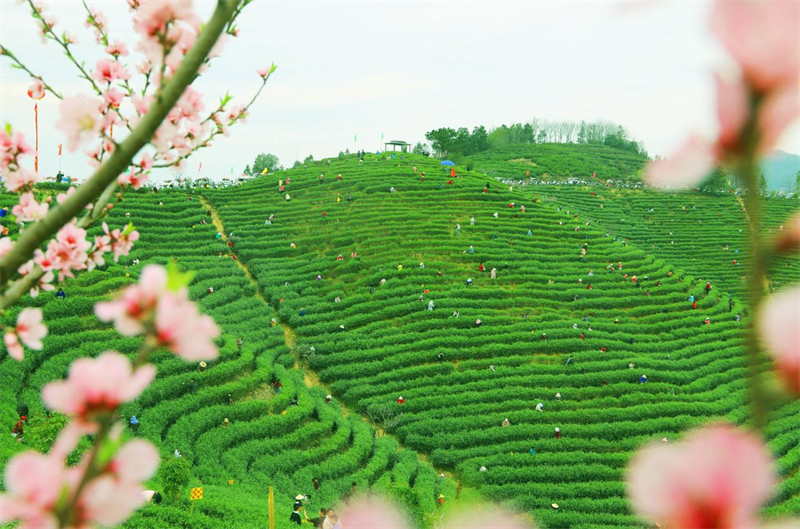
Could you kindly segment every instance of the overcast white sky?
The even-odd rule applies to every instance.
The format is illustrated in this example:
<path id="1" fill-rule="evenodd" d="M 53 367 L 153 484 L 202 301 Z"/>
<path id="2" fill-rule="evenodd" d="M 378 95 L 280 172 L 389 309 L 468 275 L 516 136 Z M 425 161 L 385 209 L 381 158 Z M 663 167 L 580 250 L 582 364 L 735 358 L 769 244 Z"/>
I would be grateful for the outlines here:
<path id="1" fill-rule="evenodd" d="M 257 0 L 243 13 L 240 38 L 231 41 L 198 86 L 210 107 L 224 91 L 247 100 L 259 84 L 255 69 L 275 62 L 279 68 L 253 109 L 248 123 L 234 127 L 232 135 L 192 158 L 186 176 L 196 177 L 200 161 L 203 175 L 217 179 L 229 175 L 232 164 L 236 175 L 260 152 L 275 152 L 285 166 L 312 153 L 317 158 L 335 155 L 344 148 L 376 150 L 382 137 L 417 142 L 432 128 L 485 125 L 489 127 L 538 118 L 574 120 L 610 120 L 622 124 L 654 154 L 668 154 L 692 130 L 712 134 L 715 128 L 711 71 L 731 66 L 725 54 L 708 31 L 708 2 L 676 2 L 623 11 L 618 2 L 587 1 L 517 2 L 318 2 Z M 0 1 L 0 41 L 64 94 L 84 92 L 86 88 L 52 42 L 42 46 L 27 8 L 11 0 Z M 25 93 L 30 80 L 4 60 L 0 61 L 0 117 L 33 137 L 33 104 Z M 82 42 L 75 49 L 91 67 L 99 58 L 90 31 L 83 27 L 84 12 L 79 1 L 48 1 L 62 28 L 77 34 Z M 40 171 L 52 175 L 58 170 L 57 145 L 62 139 L 54 124 L 58 116 L 58 101 L 50 95 L 40 103 Z M 107 14 L 112 32 L 133 46 L 135 39 L 127 6 L 123 1 L 89 1 Z M 90 172 L 83 155 L 64 153 L 63 171 L 81 178 Z M 796 154 L 800 149 L 800 122 L 796 122 L 781 140 L 779 148 Z M 201 17 L 208 19 L 215 2 L 196 2 Z"/>

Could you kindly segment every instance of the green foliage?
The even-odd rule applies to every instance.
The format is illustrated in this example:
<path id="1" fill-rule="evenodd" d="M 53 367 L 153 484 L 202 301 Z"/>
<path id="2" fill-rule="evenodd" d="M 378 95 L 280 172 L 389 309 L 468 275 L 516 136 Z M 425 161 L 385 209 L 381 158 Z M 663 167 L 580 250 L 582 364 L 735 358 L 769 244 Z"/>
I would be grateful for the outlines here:
<path id="1" fill-rule="evenodd" d="M 282 167 L 277 156 L 273 154 L 264 153 L 260 153 L 255 158 L 251 172 L 245 174 L 260 175 L 267 168 L 269 173 L 282 169 Z"/>
<path id="2" fill-rule="evenodd" d="M 187 459 L 183 458 L 171 457 L 159 467 L 158 474 L 158 479 L 162 486 L 164 498 L 168 500 L 177 500 L 179 496 L 188 492 L 187 489 L 191 479 L 191 466 Z"/>

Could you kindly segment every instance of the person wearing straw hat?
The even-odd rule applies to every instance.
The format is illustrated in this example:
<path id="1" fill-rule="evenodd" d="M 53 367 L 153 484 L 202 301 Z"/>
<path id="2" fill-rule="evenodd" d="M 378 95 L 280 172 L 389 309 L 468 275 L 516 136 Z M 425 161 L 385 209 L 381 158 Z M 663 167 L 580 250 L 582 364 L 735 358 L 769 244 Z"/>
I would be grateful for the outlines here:
<path id="1" fill-rule="evenodd" d="M 198 365 L 198 372 L 202 372 L 201 373 L 205 371 L 207 367 L 207 363 L 205 361 L 201 361 Z"/>
<path id="2" fill-rule="evenodd" d="M 561 431 L 559 427 L 555 427 L 554 432 L 555 439 L 560 439 L 562 435 Z"/>
<path id="3" fill-rule="evenodd" d="M 439 494 L 437 500 L 437 507 L 441 507 L 445 503 L 444 496 L 443 494 Z"/>
<path id="4" fill-rule="evenodd" d="M 643 374 L 639 379 L 639 383 L 642 384 L 647 383 L 647 378 L 646 374 Z"/>

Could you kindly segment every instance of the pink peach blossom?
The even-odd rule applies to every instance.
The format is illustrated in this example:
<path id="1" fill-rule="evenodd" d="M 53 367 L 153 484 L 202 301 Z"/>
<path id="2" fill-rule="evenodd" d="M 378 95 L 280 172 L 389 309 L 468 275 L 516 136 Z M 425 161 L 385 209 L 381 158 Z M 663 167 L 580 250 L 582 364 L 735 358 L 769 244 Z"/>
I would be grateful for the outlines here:
<path id="1" fill-rule="evenodd" d="M 263 68 L 261 69 L 257 69 L 256 72 L 262 79 L 265 79 L 269 73 L 269 68 Z"/>
<path id="2" fill-rule="evenodd" d="M 55 289 L 55 286 L 51 284 L 54 279 L 54 274 L 47 270 L 39 279 L 36 285 L 33 286 L 29 292 L 30 296 L 34 298 L 38 297 L 40 290 L 51 291 Z M 23 277 L 33 272 L 35 265 L 34 260 L 29 260 L 18 269 L 19 274 Z"/>
<path id="3" fill-rule="evenodd" d="M 796 42 L 797 29 L 800 19 L 800 4 L 796 1 L 718 0 L 713 5 L 711 16 L 711 27 L 739 65 L 748 84 L 760 92 L 766 93 L 784 85 L 795 85 L 800 75 L 800 48 Z"/>
<path id="4" fill-rule="evenodd" d="M 169 24 L 178 21 L 184 21 L 199 29 L 200 19 L 195 13 L 191 0 L 150 0 L 142 1 L 134 16 L 134 29 L 142 35 L 151 37 L 164 32 Z"/>
<path id="5" fill-rule="evenodd" d="M 797 324 L 800 320 L 800 288 L 796 287 L 772 295 L 763 306 L 758 319 L 760 333 L 762 341 L 774 359 L 777 372 L 787 388 L 795 394 L 800 396 L 800 328 Z"/>
<path id="6" fill-rule="evenodd" d="M 6 189 L 12 192 L 17 193 L 22 191 L 29 190 L 37 183 L 41 180 L 39 174 L 23 168 L 20 168 L 7 175 L 5 182 Z"/>
<path id="7" fill-rule="evenodd" d="M 68 31 L 64 31 L 62 38 L 66 44 L 74 44 L 78 43 L 78 38 L 72 33 Z"/>
<path id="8" fill-rule="evenodd" d="M 9 253 L 13 246 L 14 241 L 7 237 L 2 237 L 0 240 L 0 258 L 4 257 L 5 255 Z"/>
<path id="9" fill-rule="evenodd" d="M 717 115 L 719 127 L 717 142 L 718 156 L 723 157 L 726 151 L 731 151 L 738 148 L 739 136 L 747 120 L 750 110 L 748 87 L 738 80 L 726 81 L 718 73 L 715 77 L 717 97 Z"/>
<path id="10" fill-rule="evenodd" d="M 24 357 L 24 350 L 18 339 L 17 335 L 13 332 L 6 332 L 4 335 L 4 342 L 8 351 L 9 355 L 13 358 L 18 361 L 22 361 Z"/>
<path id="11" fill-rule="evenodd" d="M 125 43 L 118 41 L 116 41 L 109 45 L 105 48 L 105 52 L 116 57 L 123 56 L 128 56 L 129 52 L 127 47 Z"/>
<path id="12" fill-rule="evenodd" d="M 102 59 L 97 64 L 93 73 L 92 77 L 99 82 L 111 83 L 117 80 L 127 80 L 131 78 L 131 75 L 119 61 L 111 59 Z"/>
<path id="13" fill-rule="evenodd" d="M 60 527 L 55 512 L 55 507 L 64 489 L 68 487 L 68 474 L 62 462 L 50 455 L 46 455 L 31 451 L 26 451 L 10 459 L 6 467 L 4 479 L 6 490 L 5 494 L 0 495 L 0 523 L 18 519 L 22 521 L 19 529 L 55 529 Z"/>
<path id="14" fill-rule="evenodd" d="M 723 528 L 727 529 L 756 527 L 759 507 L 769 498 L 775 479 L 770 456 L 762 442 L 753 435 L 723 423 L 704 427 L 688 434 L 683 441 L 674 444 L 654 443 L 639 451 L 630 463 L 627 472 L 628 495 L 634 511 L 644 517 L 668 527 L 687 529 Z"/>
<path id="15" fill-rule="evenodd" d="M 135 439 L 125 444 L 119 449 L 106 469 L 117 480 L 135 483 L 143 481 L 151 477 L 156 471 L 159 465 L 160 459 L 159 453 L 150 442 L 140 439 Z"/>
<path id="16" fill-rule="evenodd" d="M 96 358 L 80 358 L 71 365 L 68 380 L 49 383 L 42 389 L 42 397 L 45 403 L 50 409 L 74 416 L 79 423 L 90 429 L 96 428 L 90 423 L 95 415 L 108 415 L 114 412 L 120 405 L 137 398 L 152 381 L 155 375 L 155 367 L 149 364 L 140 367 L 133 372 L 131 362 L 124 356 L 114 351 L 106 351 Z"/>
<path id="17" fill-rule="evenodd" d="M 39 79 L 36 79 L 32 85 L 28 89 L 27 93 L 29 97 L 35 100 L 41 100 L 45 95 L 45 90 L 43 82 Z"/>
<path id="18" fill-rule="evenodd" d="M 392 504 L 381 498 L 368 496 L 353 500 L 344 510 L 341 514 L 341 519 L 348 529 L 410 529 L 411 525 L 405 516 Z"/>
<path id="19" fill-rule="evenodd" d="M 75 277 L 71 270 L 81 270 L 86 268 L 88 256 L 87 252 L 92 245 L 86 239 L 86 230 L 77 227 L 74 221 L 60 228 L 55 238 L 49 241 L 47 249 L 47 258 L 51 265 L 51 269 L 59 271 L 59 281 L 66 277 Z"/>
<path id="20" fill-rule="evenodd" d="M 187 361 L 212 360 L 218 356 L 218 351 L 213 342 L 220 334 L 220 330 L 212 318 L 208 315 L 200 314 L 195 304 L 187 299 L 185 291 L 180 295 L 176 295 L 170 292 L 162 296 L 157 308 L 155 321 L 157 338 L 159 343 Z"/>
<path id="21" fill-rule="evenodd" d="M 137 190 L 148 181 L 149 177 L 146 173 L 140 172 L 131 171 L 131 172 L 122 174 L 118 177 L 117 181 L 122 187 L 126 187 L 130 186 Z"/>
<path id="22" fill-rule="evenodd" d="M 119 108 L 125 96 L 123 93 L 115 88 L 111 88 L 103 93 L 102 96 L 106 106 L 113 109 Z M 105 127 L 108 125 L 104 123 Z"/>
<path id="23" fill-rule="evenodd" d="M 17 320 L 15 331 L 21 342 L 31 349 L 38 350 L 42 350 L 42 340 L 47 334 L 47 328 L 42 322 L 42 310 L 38 308 L 25 308 L 20 313 Z"/>
<path id="24" fill-rule="evenodd" d="M 113 320 L 116 330 L 125 336 L 134 336 L 145 332 L 145 324 L 152 320 L 160 297 L 167 293 L 167 273 L 165 268 L 157 265 L 147 265 L 143 270 L 138 284 L 130 286 L 124 290 L 119 298 L 108 302 L 100 302 L 95 305 L 95 313 L 100 320 L 107 322 Z"/>
<path id="25" fill-rule="evenodd" d="M 103 119 L 101 111 L 103 105 L 95 99 L 82 95 L 64 99 L 60 106 L 61 116 L 56 125 L 67 137 L 67 147 L 70 151 L 74 151 L 83 143 L 94 138 L 101 130 Z"/>
<path id="26" fill-rule="evenodd" d="M 652 185 L 675 186 L 692 185 L 696 183 L 712 169 L 715 161 L 713 146 L 698 137 L 691 138 L 671 157 L 656 161 L 648 165 L 646 170 L 645 179 Z"/>
<path id="27" fill-rule="evenodd" d="M 16 216 L 18 221 L 23 222 L 35 221 L 38 220 L 46 215 L 48 211 L 48 205 L 45 203 L 41 203 L 37 202 L 32 192 L 26 192 L 21 195 L 18 204 L 14 205 L 12 209 L 12 214 Z"/>
<path id="28" fill-rule="evenodd" d="M 0 169 L 4 172 L 10 168 L 16 170 L 19 166 L 18 158 L 21 156 L 34 154 L 34 150 L 26 142 L 21 132 L 14 132 L 10 134 L 4 130 L 0 130 Z"/>

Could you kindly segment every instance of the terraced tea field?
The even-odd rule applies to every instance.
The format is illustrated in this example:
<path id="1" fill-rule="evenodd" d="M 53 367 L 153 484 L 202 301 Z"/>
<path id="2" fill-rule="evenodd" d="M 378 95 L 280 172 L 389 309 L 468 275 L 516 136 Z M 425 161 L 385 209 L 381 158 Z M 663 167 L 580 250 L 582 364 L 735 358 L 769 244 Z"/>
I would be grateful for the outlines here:
<path id="1" fill-rule="evenodd" d="M 308 511 L 336 504 L 357 482 L 359 491 L 384 492 L 410 506 L 418 523 L 430 523 L 439 493 L 450 503 L 475 496 L 496 501 L 530 514 L 542 528 L 645 527 L 631 512 L 624 493 L 623 472 L 635 448 L 652 439 L 677 439 L 686 429 L 717 417 L 741 424 L 746 400 L 741 336 L 747 320 L 738 273 L 728 260 L 736 247 L 744 260 L 741 212 L 734 198 L 666 195 L 561 186 L 508 187 L 493 179 L 469 173 L 453 180 L 432 160 L 417 156 L 384 160 L 369 154 L 361 165 L 354 156 L 262 177 L 241 187 L 204 191 L 164 190 L 131 194 L 113 212 L 111 224 L 123 224 L 127 212 L 143 237 L 123 263 L 66 282 L 67 299 L 58 301 L 48 292 L 23 304 L 42 307 L 50 329 L 43 352 L 28 354 L 21 364 L 2 358 L 1 422 L 10 429 L 16 403 L 26 400 L 34 417 L 45 414 L 37 396 L 43 384 L 62 376 L 72 360 L 111 348 L 133 355 L 138 343 L 120 338 L 92 315 L 92 304 L 134 281 L 145 264 L 176 261 L 180 268 L 197 272 L 191 295 L 222 327 L 221 357 L 202 372 L 166 354 L 156 358 L 157 380 L 125 413 L 141 419 L 140 435 L 154 441 L 167 460 L 177 448 L 192 465 L 192 486 L 204 486 L 205 495 L 190 515 L 187 503 L 148 505 L 126 527 L 260 527 L 266 525 L 266 488 L 276 488 L 279 527 L 286 527 L 294 494 L 311 494 Z M 772 412 L 767 435 L 782 481 L 765 511 L 772 516 L 799 513 L 800 403 L 781 402 Z M 773 229 L 797 206 L 794 202 L 767 201 Z M 772 275 L 776 284 L 797 281 L 797 268 L 784 266 Z M 2 462 L 20 447 L 4 438 Z M 674 244 L 666 241 L 665 230 L 678 234 Z M 715 284 L 709 295 L 702 289 L 708 278 Z M 289 178 L 282 193 L 277 182 Z"/>

